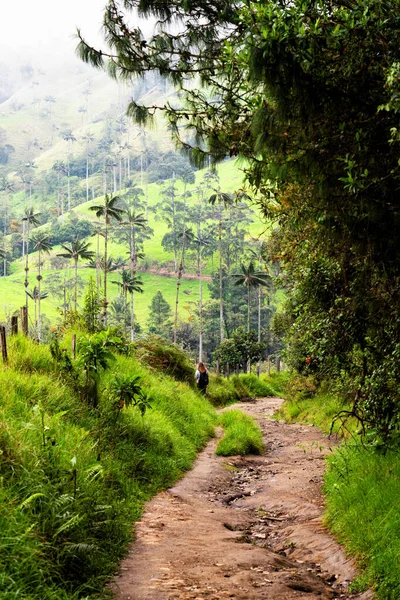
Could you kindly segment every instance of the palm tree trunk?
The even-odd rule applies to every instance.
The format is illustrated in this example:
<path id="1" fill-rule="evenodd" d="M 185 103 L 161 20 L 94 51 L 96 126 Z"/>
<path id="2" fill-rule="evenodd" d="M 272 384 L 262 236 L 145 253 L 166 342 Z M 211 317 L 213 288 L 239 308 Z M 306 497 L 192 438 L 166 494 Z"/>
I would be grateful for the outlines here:
<path id="1" fill-rule="evenodd" d="M 146 205 L 145 214 L 147 220 L 148 218 L 148 207 L 149 203 L 148 184 L 148 161 L 147 154 L 146 152 L 145 172 L 145 207 Z"/>
<path id="2" fill-rule="evenodd" d="M 104 325 L 107 326 L 107 303 L 108 305 L 107 298 L 107 261 L 108 239 L 108 214 L 106 209 L 105 220 L 105 226 L 104 249 L 104 298 L 103 303 L 104 309 L 103 313 L 104 321 Z"/>
<path id="3" fill-rule="evenodd" d="M 224 330 L 223 307 L 223 289 L 222 266 L 222 223 L 220 218 L 218 227 L 219 231 L 219 289 L 220 311 L 220 341 L 222 342 L 224 338 Z"/>
<path id="4" fill-rule="evenodd" d="M 248 290 L 247 288 L 248 313 L 247 322 L 247 331 L 249 334 L 250 330 L 250 284 L 248 280 L 247 286 Z M 251 362 L 250 358 L 248 358 L 247 365 L 247 373 L 250 373 L 251 369 Z"/>
<path id="5" fill-rule="evenodd" d="M 88 179 L 89 175 L 89 159 L 88 152 L 88 148 L 87 146 L 86 163 L 86 199 L 88 202 L 89 198 L 89 183 Z"/>
<path id="6" fill-rule="evenodd" d="M 91 161 L 92 173 L 92 200 L 94 200 L 95 196 L 94 185 L 94 181 L 93 177 L 94 171 L 94 159 L 93 156 Z"/>
<path id="7" fill-rule="evenodd" d="M 77 276 L 78 258 L 74 259 L 75 265 L 75 272 L 74 291 L 74 311 L 76 314 L 77 308 Z"/>
<path id="8" fill-rule="evenodd" d="M 178 316 L 179 294 L 181 284 L 181 280 L 183 268 L 183 264 L 181 259 L 179 268 L 178 275 L 176 291 L 175 312 L 174 323 L 173 339 L 173 343 L 176 344 L 177 342 L 177 328 Z"/>
<path id="9" fill-rule="evenodd" d="M 135 330 L 134 311 L 134 293 L 132 290 L 131 297 L 131 342 L 135 341 L 134 340 L 135 334 Z"/>
<path id="10" fill-rule="evenodd" d="M 101 286 L 100 267 L 100 247 L 99 249 L 100 243 L 100 233 L 97 233 L 96 250 L 96 285 L 99 292 Z"/>
<path id="11" fill-rule="evenodd" d="M 127 308 L 127 292 L 126 288 L 125 291 L 123 288 L 124 306 L 124 338 L 126 341 L 127 330 L 126 326 Z"/>
<path id="12" fill-rule="evenodd" d="M 60 174 L 60 170 L 58 167 L 57 172 L 57 211 L 59 217 L 60 215 Z"/>
<path id="13" fill-rule="evenodd" d="M 261 340 L 261 307 L 262 291 L 261 286 L 259 286 L 258 295 L 258 341 L 260 344 Z M 259 378 L 261 371 L 261 359 L 259 359 L 257 367 L 257 374 Z"/>
<path id="14" fill-rule="evenodd" d="M 30 224 L 28 219 L 27 221 L 27 230 L 26 251 L 25 274 L 25 278 L 24 283 L 25 291 L 26 293 L 27 291 L 29 283 L 28 284 L 28 280 L 29 264 L 28 266 L 29 258 L 29 240 Z M 27 315 L 28 313 L 28 297 L 27 293 L 26 294 L 26 305 Z"/>
<path id="15" fill-rule="evenodd" d="M 23 219 L 22 222 L 22 229 L 23 227 L 22 236 L 22 258 L 26 257 L 25 256 L 25 245 L 26 227 L 26 220 Z"/>
<path id="16" fill-rule="evenodd" d="M 38 314 L 38 318 L 37 331 L 38 341 L 40 344 L 41 338 L 41 251 L 39 246 L 38 255 L 39 255 L 38 262 Z"/>
<path id="17" fill-rule="evenodd" d="M 247 325 L 247 331 L 249 334 L 250 330 L 250 284 L 248 280 L 247 287 L 247 298 L 248 306 Z"/>
<path id="18" fill-rule="evenodd" d="M 201 262 L 202 246 L 200 245 L 198 256 L 198 262 L 199 284 L 199 362 L 203 362 L 203 303 L 202 280 L 202 269 Z"/>
<path id="19" fill-rule="evenodd" d="M 3 271 L 3 275 L 6 276 L 7 274 L 7 268 L 6 249 L 6 240 L 7 220 L 7 210 L 8 206 L 7 199 L 7 195 L 6 197 L 5 215 L 4 218 L 4 256 Z"/>
<path id="20" fill-rule="evenodd" d="M 68 155 L 67 168 L 67 177 L 68 195 L 68 211 L 72 210 L 71 209 L 71 204 L 70 185 L 70 159 Z"/>

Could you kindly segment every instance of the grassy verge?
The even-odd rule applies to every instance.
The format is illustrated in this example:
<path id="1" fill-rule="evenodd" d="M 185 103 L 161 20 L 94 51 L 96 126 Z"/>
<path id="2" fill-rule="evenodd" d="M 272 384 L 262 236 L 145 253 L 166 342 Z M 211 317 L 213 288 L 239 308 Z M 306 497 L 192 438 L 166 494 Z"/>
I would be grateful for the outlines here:
<path id="1" fill-rule="evenodd" d="M 224 436 L 220 441 L 215 454 L 222 456 L 228 456 L 254 454 L 260 454 L 263 448 L 262 435 L 260 428 L 254 420 L 240 410 L 230 410 L 223 413 L 219 419 L 219 424 L 222 425 L 225 431 Z"/>
<path id="2" fill-rule="evenodd" d="M 94 411 L 83 401 L 76 386 L 53 360 L 48 349 L 21 337 L 10 340 L 8 367 L 0 371 L 0 518 L 1 537 L 0 550 L 0 593 L 2 600 L 75 600 L 101 597 L 104 583 L 113 572 L 131 539 L 132 523 L 139 518 L 144 502 L 158 491 L 170 485 L 191 465 L 198 451 L 212 435 L 217 416 L 210 403 L 184 383 L 150 370 L 132 357 L 118 355 L 101 377 L 99 407 Z M 151 406 L 143 416 L 136 407 L 119 408 L 108 392 L 113 379 L 121 374 L 138 377 Z"/>
<path id="3" fill-rule="evenodd" d="M 246 374 L 236 375 L 226 378 L 210 374 L 210 382 L 207 391 L 208 398 L 215 406 L 225 406 L 249 397 L 258 397 L 275 396 L 279 395 L 275 389 L 268 381 L 260 379 L 256 376 L 251 374 Z"/>
<path id="4" fill-rule="evenodd" d="M 330 529 L 345 546 L 347 551 L 357 558 L 362 573 L 352 585 L 354 591 L 361 591 L 370 587 L 375 589 L 377 600 L 398 600 L 400 596 L 400 461 L 398 452 L 388 452 L 384 455 L 355 443 L 347 442 L 329 458 L 325 487 L 327 507 L 326 521 Z"/>

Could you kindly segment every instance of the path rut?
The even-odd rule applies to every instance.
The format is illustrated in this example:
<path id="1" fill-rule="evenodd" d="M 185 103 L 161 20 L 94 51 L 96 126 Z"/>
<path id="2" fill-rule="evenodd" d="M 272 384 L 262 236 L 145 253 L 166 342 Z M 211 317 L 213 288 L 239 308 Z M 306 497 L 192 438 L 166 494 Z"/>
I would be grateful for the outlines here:
<path id="1" fill-rule="evenodd" d="M 266 452 L 261 456 L 223 458 L 215 456 L 216 439 L 212 440 L 200 455 L 192 470 L 172 488 L 158 495 L 148 504 L 141 520 L 136 526 L 136 539 L 121 566 L 120 573 L 110 585 L 117 600 L 219 600 L 230 598 L 241 600 L 347 599 L 372 600 L 372 593 L 350 594 L 347 587 L 356 574 L 354 566 L 322 524 L 323 502 L 321 487 L 325 464 L 324 457 L 335 444 L 314 427 L 274 421 L 270 417 L 283 400 L 275 398 L 263 398 L 254 403 L 239 404 L 229 408 L 239 408 L 257 419 L 263 431 Z"/>

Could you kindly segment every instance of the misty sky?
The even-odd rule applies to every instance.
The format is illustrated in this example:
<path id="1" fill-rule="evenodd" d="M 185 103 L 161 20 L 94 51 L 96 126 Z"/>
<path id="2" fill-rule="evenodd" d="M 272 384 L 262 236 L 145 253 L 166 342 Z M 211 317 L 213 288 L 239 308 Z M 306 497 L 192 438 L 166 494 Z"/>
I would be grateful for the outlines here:
<path id="1" fill-rule="evenodd" d="M 6 61 L 14 56 L 20 57 L 27 49 L 31 49 L 34 53 L 42 54 L 58 47 L 70 47 L 72 52 L 77 43 L 72 38 L 78 25 L 89 40 L 98 43 L 102 38 L 100 32 L 102 21 L 103 9 L 107 0 L 9 0 L 2 3 L 0 29 L 0 61 Z"/>

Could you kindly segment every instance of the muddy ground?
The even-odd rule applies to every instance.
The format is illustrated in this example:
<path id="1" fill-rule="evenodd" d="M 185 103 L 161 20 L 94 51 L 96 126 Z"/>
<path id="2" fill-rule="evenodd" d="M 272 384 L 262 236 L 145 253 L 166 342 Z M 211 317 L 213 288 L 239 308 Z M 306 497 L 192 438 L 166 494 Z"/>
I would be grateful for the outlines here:
<path id="1" fill-rule="evenodd" d="M 282 401 L 275 398 L 267 398 L 237 406 L 258 420 L 264 435 L 265 453 L 261 456 L 223 458 L 214 456 L 217 440 L 212 440 L 200 455 L 193 469 L 172 488 L 158 495 L 148 504 L 143 517 L 136 527 L 136 540 L 122 564 L 120 574 L 110 585 L 118 600 L 208 600 L 237 599 L 300 600 L 350 599 L 369 600 L 373 598 L 372 593 L 354 594 L 348 593 L 348 585 L 355 576 L 355 567 L 322 524 L 323 502 L 321 487 L 325 464 L 324 457 L 335 444 L 314 427 L 273 421 L 270 416 Z"/>

